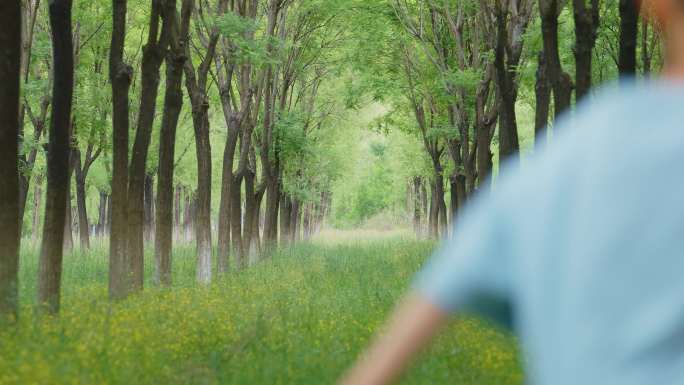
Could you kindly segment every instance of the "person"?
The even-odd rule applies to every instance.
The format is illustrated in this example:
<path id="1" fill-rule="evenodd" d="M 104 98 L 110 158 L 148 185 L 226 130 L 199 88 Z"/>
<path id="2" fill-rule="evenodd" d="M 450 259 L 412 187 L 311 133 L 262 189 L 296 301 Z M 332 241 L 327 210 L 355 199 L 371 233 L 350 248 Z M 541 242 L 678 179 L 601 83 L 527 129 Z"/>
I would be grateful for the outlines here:
<path id="1" fill-rule="evenodd" d="M 633 80 L 599 92 L 556 125 L 553 142 L 529 158 L 523 166 L 507 165 L 492 192 L 475 197 L 455 226 L 453 235 L 420 273 L 410 294 L 402 301 L 383 332 L 339 383 L 345 385 L 382 385 L 396 382 L 411 360 L 447 322 L 451 313 L 475 312 L 513 326 L 523 345 L 528 383 L 539 385 L 657 385 L 684 384 L 684 178 L 680 175 L 684 155 L 684 0 L 651 0 L 665 34 L 666 58 L 663 78 L 649 82 Z"/>

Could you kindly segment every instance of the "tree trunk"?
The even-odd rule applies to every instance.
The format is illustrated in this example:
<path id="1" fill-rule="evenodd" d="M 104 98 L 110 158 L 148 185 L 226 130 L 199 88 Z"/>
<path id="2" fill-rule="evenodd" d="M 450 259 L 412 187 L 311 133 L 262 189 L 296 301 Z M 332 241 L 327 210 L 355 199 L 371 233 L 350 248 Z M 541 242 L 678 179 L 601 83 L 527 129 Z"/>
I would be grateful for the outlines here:
<path id="1" fill-rule="evenodd" d="M 636 74 L 636 52 L 638 36 L 638 24 L 640 8 L 636 0 L 619 0 L 620 26 L 619 51 L 618 70 L 621 76 L 632 76 Z"/>
<path id="2" fill-rule="evenodd" d="M 184 238 L 186 243 L 190 243 L 192 240 L 192 236 L 193 210 L 192 206 L 194 201 L 190 196 L 190 192 L 186 190 L 184 196 L 183 224 Z"/>
<path id="3" fill-rule="evenodd" d="M 66 213 L 67 190 L 69 182 L 70 127 L 74 76 L 74 63 L 71 20 L 71 0 L 55 0 L 50 2 L 49 9 L 53 48 L 53 67 L 54 75 L 52 110 L 50 122 L 47 167 L 47 177 L 48 181 L 45 218 L 38 273 L 38 305 L 49 313 L 58 313 L 60 305 L 60 291 L 63 249 L 63 242 Z"/>
<path id="4" fill-rule="evenodd" d="M 20 239 L 19 196 L 19 173 L 17 165 L 18 152 L 19 121 L 16 116 L 19 110 L 20 86 L 20 67 L 22 32 L 20 0 L 5 0 L 0 5 L 0 57 L 4 58 L 0 63 L 0 119 L 3 123 L 0 127 L 0 178 L 3 182 L 0 187 L 0 323 L 3 319 L 14 320 L 18 315 L 18 270 Z"/>
<path id="5" fill-rule="evenodd" d="M 170 39 L 171 48 L 166 56 L 166 83 L 164 107 L 160 135 L 158 180 L 156 201 L 155 260 L 155 282 L 165 286 L 170 286 L 172 282 L 172 256 L 174 225 L 174 197 L 173 178 L 174 174 L 176 131 L 183 102 L 182 85 L 182 80 L 184 64 L 187 59 L 184 54 L 183 48 L 188 39 L 187 31 L 180 30 L 175 0 L 166 0 L 164 18 L 169 18 L 168 22 L 171 34 Z M 175 223 L 178 230 L 180 219 L 180 188 L 176 186 L 175 195 Z M 186 0 L 182 6 L 188 6 Z"/>
<path id="6" fill-rule="evenodd" d="M 36 178 L 34 185 L 34 191 L 32 217 L 32 242 L 37 245 L 40 240 L 39 232 L 40 224 L 40 212 L 41 208 L 42 188 L 43 181 L 42 178 Z"/>
<path id="7" fill-rule="evenodd" d="M 293 199 L 290 223 L 290 229 L 291 233 L 290 235 L 290 239 L 292 243 L 296 243 L 300 241 L 301 219 L 301 203 L 297 198 Z"/>
<path id="8" fill-rule="evenodd" d="M 102 237 L 104 235 L 106 226 L 107 208 L 108 195 L 104 192 L 100 190 L 100 194 L 98 210 L 98 224 L 96 229 L 96 233 L 98 237 Z"/>
<path id="9" fill-rule="evenodd" d="M 652 65 L 652 55 L 651 48 L 649 42 L 649 37 L 650 35 L 649 30 L 649 26 L 650 22 L 647 18 L 643 18 L 642 23 L 642 35 L 641 48 L 642 64 L 644 77 L 648 78 L 650 76 Z"/>
<path id="10" fill-rule="evenodd" d="M 68 171 L 68 181 L 66 187 L 66 206 L 64 228 L 63 248 L 63 252 L 68 254 L 72 252 L 74 247 L 73 234 L 72 221 L 73 223 L 72 210 L 72 205 L 71 182 L 71 173 L 72 172 Z"/>
<path id="11" fill-rule="evenodd" d="M 264 226 L 264 241 L 267 251 L 271 248 L 277 245 L 278 235 L 278 215 L 279 211 L 281 190 L 280 182 L 280 178 L 274 178 L 268 181 L 267 185 L 266 196 L 265 221 Z"/>
<path id="12" fill-rule="evenodd" d="M 154 178 L 151 174 L 146 174 L 145 178 L 144 187 L 144 241 L 149 244 L 153 242 L 154 238 Z"/>
<path id="13" fill-rule="evenodd" d="M 560 59 L 558 40 L 558 26 L 559 8 L 557 0 L 540 0 L 540 10 L 542 22 L 542 29 L 544 57 L 547 67 L 546 72 L 550 83 L 553 89 L 555 114 L 556 118 L 564 112 L 570 107 L 572 95 L 572 82 L 568 74 L 563 71 Z"/>
<path id="14" fill-rule="evenodd" d="M 126 31 L 127 0 L 113 0 L 113 24 L 109 64 L 113 109 L 112 117 L 113 129 L 113 148 L 111 206 L 112 208 L 110 238 L 109 283 L 109 294 L 111 299 L 120 299 L 126 297 L 131 289 L 131 272 L 127 249 L 128 229 L 128 157 L 129 135 L 129 93 L 133 69 L 124 62 L 123 55 Z"/>
<path id="15" fill-rule="evenodd" d="M 447 212 L 445 200 L 444 183 L 444 177 L 440 174 L 437 178 L 436 188 L 437 195 L 437 199 L 439 219 L 439 227 L 438 225 L 439 232 L 438 236 L 444 236 L 447 234 L 448 226 Z M 465 186 L 465 184 L 462 185 Z"/>
<path id="16" fill-rule="evenodd" d="M 575 45 L 576 73 L 576 101 L 578 102 L 584 98 L 589 92 L 592 85 L 592 68 L 593 50 L 595 46 L 600 19 L 599 8 L 599 0 L 591 0 L 591 4 L 588 8 L 585 0 L 573 0 L 574 8 L 575 32 L 576 41 Z"/>
<path id="17" fill-rule="evenodd" d="M 467 197 L 466 186 L 466 181 L 463 175 L 455 175 L 450 178 L 451 197 L 451 214 L 450 212 L 451 223 L 455 223 L 455 220 L 458 216 L 461 208 L 465 206 L 466 201 Z"/>
<path id="18" fill-rule="evenodd" d="M 499 152 L 501 161 L 514 156 L 518 157 L 519 148 L 519 144 L 515 106 L 517 98 L 517 91 L 514 83 L 515 69 L 511 69 L 506 62 L 506 49 L 508 34 L 506 27 L 505 16 L 499 16 L 497 20 L 497 40 L 495 52 L 495 67 L 499 101 L 499 111 L 500 115 L 499 126 Z"/>
<path id="19" fill-rule="evenodd" d="M 546 142 L 548 134 L 547 129 L 549 116 L 551 92 L 547 74 L 547 64 L 545 58 L 544 52 L 540 51 L 538 55 L 538 62 L 536 74 L 535 93 L 536 100 L 535 119 L 535 144 L 537 148 Z"/>
<path id="20" fill-rule="evenodd" d="M 289 196 L 283 192 L 281 193 L 280 212 L 280 242 L 281 246 L 286 245 L 290 243 L 290 227 L 292 207 L 292 202 Z"/>
<path id="21" fill-rule="evenodd" d="M 197 262 L 197 281 L 204 284 L 211 282 L 212 266 L 211 216 L 211 175 L 212 171 L 211 158 L 211 151 L 209 139 L 209 126 L 208 111 L 204 108 L 201 114 L 202 116 L 197 119 L 199 124 L 195 126 L 196 138 L 196 145 L 198 166 L 197 214 L 195 220 L 195 227 L 198 257 Z"/>
<path id="22" fill-rule="evenodd" d="M 308 241 L 311 235 L 311 203 L 307 201 L 304 205 L 302 217 L 302 222 L 303 240 Z"/>
<path id="23" fill-rule="evenodd" d="M 104 234 L 102 235 L 107 235 L 111 233 L 112 225 L 113 207 L 111 194 L 107 194 L 107 211 L 105 225 Z"/>
<path id="24" fill-rule="evenodd" d="M 255 172 L 251 170 L 245 173 L 245 204 L 244 221 L 243 238 L 242 243 L 248 258 L 248 263 L 251 264 L 254 262 L 251 248 L 253 236 L 254 236 L 253 232 L 255 225 L 255 218 L 254 213 L 256 210 L 256 196 L 255 181 L 256 177 Z"/>
<path id="25" fill-rule="evenodd" d="M 424 179 L 421 185 L 421 196 L 420 194 L 422 212 L 425 219 L 422 231 L 425 233 L 426 231 L 429 236 L 430 228 L 430 221 L 429 202 L 428 191 L 427 186 L 428 184 Z"/>
<path id="26" fill-rule="evenodd" d="M 242 186 L 241 179 L 239 179 L 239 175 L 236 175 L 232 184 L 231 199 L 231 231 L 232 245 L 235 262 L 237 268 L 240 269 L 245 267 L 245 256 L 242 232 L 242 204 L 241 200 L 242 190 Z"/>
<path id="27" fill-rule="evenodd" d="M 182 192 L 182 185 L 177 185 L 175 189 L 174 206 L 174 216 L 175 236 L 178 241 L 181 241 L 182 237 L 183 228 L 182 227 L 182 217 L 183 213 L 182 208 L 182 201 L 183 197 Z"/>
<path id="28" fill-rule="evenodd" d="M 79 237 L 81 250 L 88 250 L 90 247 L 89 230 L 89 226 L 87 214 L 86 195 L 86 182 L 84 173 L 81 171 L 80 167 L 75 167 L 76 173 L 76 188 L 79 231 Z M 80 151 L 76 150 L 76 162 L 80 163 Z"/>
<path id="29" fill-rule="evenodd" d="M 255 201 L 254 219 L 253 222 L 254 226 L 252 232 L 252 242 L 251 246 L 252 250 L 256 253 L 256 258 L 261 258 L 262 252 L 261 246 L 262 240 L 261 228 L 262 224 L 261 217 L 262 211 L 261 209 L 263 200 L 265 193 L 265 189 L 261 189 L 256 192 Z"/>
<path id="30" fill-rule="evenodd" d="M 20 72 L 21 80 L 24 84 L 28 83 L 35 32 L 35 27 L 40 4 L 39 0 L 21 1 L 22 10 L 20 12 L 23 17 L 13 19 L 23 21 L 22 26 L 21 39 Z M 19 177 L 19 225 L 20 233 L 23 226 L 23 222 L 27 197 L 30 185 L 30 180 L 39 148 L 32 148 L 27 157 L 20 153 L 18 157 L 24 164 L 24 172 L 20 172 Z M 50 99 L 49 91 L 44 95 L 41 102 L 41 112 L 39 117 L 32 121 L 34 125 L 34 140 L 38 141 L 41 137 L 45 127 Z M 18 137 L 22 140 L 25 134 L 24 129 L 25 116 L 27 111 L 27 105 L 24 103 L 20 103 L 19 116 L 19 130 Z M 50 72 L 48 76 L 51 80 L 52 75 Z M 12 24 L 8 24 L 9 29 Z M 12 56 L 5 56 L 9 58 Z"/>
<path id="31" fill-rule="evenodd" d="M 436 188 L 436 184 L 433 180 L 430 186 L 430 203 L 429 212 L 428 233 L 430 238 L 434 239 L 438 238 L 439 229 L 438 225 L 439 217 L 439 208 Z"/>
<path id="32" fill-rule="evenodd" d="M 236 116 L 228 120 L 228 134 L 225 147 L 224 146 L 220 205 L 219 210 L 218 233 L 218 247 L 217 268 L 218 273 L 222 274 L 228 271 L 230 264 L 231 223 L 232 213 L 232 195 L 234 192 L 234 183 L 233 166 L 239 131 L 239 122 Z"/>
<path id="33" fill-rule="evenodd" d="M 412 192 L 413 199 L 413 224 L 414 232 L 419 239 L 422 235 L 421 220 L 421 183 L 422 181 L 420 177 L 413 177 L 413 194 Z"/>
<path id="34" fill-rule="evenodd" d="M 190 97 L 192 108 L 192 118 L 195 137 L 197 164 L 197 214 L 195 220 L 195 228 L 197 248 L 197 262 L 196 277 L 199 283 L 208 284 L 212 278 L 211 198 L 211 183 L 212 171 L 210 137 L 210 123 L 208 115 L 209 103 L 207 92 L 209 71 L 213 62 L 219 37 L 218 27 L 212 27 L 206 47 L 206 52 L 197 70 L 190 59 L 186 61 L 184 67 L 186 88 Z M 193 5 L 194 1 L 187 1 L 184 5 L 182 13 L 181 28 L 187 31 L 193 8 L 185 4 Z M 187 58 L 192 57 L 190 47 L 187 43 L 184 48 Z M 220 8 L 225 6 L 226 2 L 220 2 Z"/>
<path id="35" fill-rule="evenodd" d="M 160 68 L 166 53 L 168 44 L 169 24 L 164 22 L 160 36 L 158 39 L 162 8 L 161 0 L 154 0 L 152 4 L 149 26 L 148 40 L 143 49 L 141 72 L 141 93 L 135 140 L 133 147 L 129 171 L 128 202 L 127 210 L 128 214 L 128 250 L 132 282 L 131 289 L 135 291 L 143 290 L 144 274 L 144 225 L 146 164 L 155 114 L 160 78 Z"/>

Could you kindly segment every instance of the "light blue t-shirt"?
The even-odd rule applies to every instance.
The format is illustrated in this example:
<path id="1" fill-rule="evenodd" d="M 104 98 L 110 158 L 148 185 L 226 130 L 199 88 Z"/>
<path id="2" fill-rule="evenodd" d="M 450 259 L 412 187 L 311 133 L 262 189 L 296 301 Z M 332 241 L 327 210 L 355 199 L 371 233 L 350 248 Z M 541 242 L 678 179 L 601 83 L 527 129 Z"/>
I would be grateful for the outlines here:
<path id="1" fill-rule="evenodd" d="M 445 311 L 475 311 L 504 321 L 509 313 L 527 355 L 529 383 L 542 385 L 684 385 L 684 85 L 644 84 L 615 87 L 601 92 L 576 110 L 573 117 L 557 123 L 552 143 L 526 160 L 523 166 L 507 165 L 492 192 L 475 197 L 455 226 L 454 233 L 418 277 L 415 288 Z"/>

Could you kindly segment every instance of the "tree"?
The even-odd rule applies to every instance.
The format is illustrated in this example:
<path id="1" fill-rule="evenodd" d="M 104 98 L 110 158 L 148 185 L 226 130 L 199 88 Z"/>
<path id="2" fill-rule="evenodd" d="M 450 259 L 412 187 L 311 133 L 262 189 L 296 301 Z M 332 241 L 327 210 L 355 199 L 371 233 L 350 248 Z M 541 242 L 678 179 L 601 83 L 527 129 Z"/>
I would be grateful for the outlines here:
<path id="1" fill-rule="evenodd" d="M 496 0 L 493 9 L 494 22 L 496 23 L 495 52 L 494 66 L 499 100 L 499 151 L 501 160 L 517 154 L 519 150 L 519 144 L 517 122 L 515 107 L 518 96 L 518 82 L 516 69 L 520 62 L 523 46 L 523 36 L 529 23 L 532 12 L 532 0 Z"/>
<path id="2" fill-rule="evenodd" d="M 637 60 L 638 22 L 639 21 L 640 1 L 632 0 L 619 0 L 620 25 L 619 48 L 619 54 L 618 69 L 620 74 L 628 76 L 636 74 Z"/>
<path id="3" fill-rule="evenodd" d="M 52 34 L 54 71 L 55 77 L 53 90 L 48 149 L 47 190 L 45 220 L 39 265 L 38 286 L 38 304 L 51 314 L 59 311 L 64 228 L 66 213 L 67 185 L 69 181 L 69 129 L 71 117 L 74 77 L 74 65 L 71 17 L 72 0 L 52 0 L 49 7 L 50 22 Z"/>
<path id="4" fill-rule="evenodd" d="M 159 29 L 164 7 L 161 0 L 152 0 L 147 43 L 143 48 L 141 72 L 141 86 L 140 106 L 138 112 L 136 133 L 129 170 L 128 187 L 127 218 L 128 222 L 127 235 L 127 249 L 130 260 L 130 269 L 132 276 L 132 290 L 142 290 L 144 275 L 144 198 L 147 158 L 155 115 L 157 98 L 160 79 L 159 72 L 166 53 L 169 42 L 170 17 L 165 17 L 160 34 Z"/>
<path id="5" fill-rule="evenodd" d="M 72 156 L 72 166 L 75 172 L 77 199 L 77 206 L 79 230 L 79 234 L 81 249 L 85 250 L 90 248 L 89 225 L 87 210 L 86 199 L 87 192 L 86 187 L 86 179 L 92 165 L 98 158 L 102 152 L 103 139 L 99 138 L 96 142 L 96 129 L 91 129 L 87 143 L 85 155 L 83 156 L 77 144 L 74 146 L 74 150 Z"/>
<path id="6" fill-rule="evenodd" d="M 0 63 L 0 99 L 0 119 L 3 123 L 0 127 L 0 178 L 3 182 L 0 188 L 0 250 L 0 322 L 7 318 L 16 318 L 18 314 L 18 268 L 20 239 L 18 151 L 19 120 L 16 113 L 19 111 L 20 83 L 21 23 L 21 13 L 20 0 L 2 1 L 0 5 L 0 57 L 4 58 Z"/>
<path id="7" fill-rule="evenodd" d="M 254 103 L 254 96 L 259 79 L 253 74 L 254 61 L 244 57 L 244 53 L 240 48 L 245 46 L 250 47 L 254 45 L 254 32 L 253 28 L 258 10 L 254 2 L 243 1 L 237 2 L 232 2 L 230 12 L 222 15 L 221 36 L 215 61 L 215 69 L 224 119 L 227 128 L 227 132 L 222 161 L 221 190 L 218 225 L 218 246 L 217 269 L 218 273 L 225 273 L 229 267 L 229 256 L 231 248 L 231 239 L 234 243 L 242 240 L 232 238 L 231 232 L 233 201 L 240 198 L 234 198 L 233 194 L 239 194 L 240 185 L 236 185 L 237 175 L 233 171 L 238 140 L 249 117 Z M 269 26 L 266 33 L 271 33 Z"/>
<path id="8" fill-rule="evenodd" d="M 40 7 L 40 0 L 21 0 L 23 22 L 21 48 L 21 78 L 24 85 L 28 85 L 36 26 Z M 25 137 L 24 126 L 25 117 L 27 112 L 34 128 L 33 135 L 33 142 L 38 141 L 42 136 L 45 128 L 50 100 L 50 89 L 52 77 L 52 71 L 47 71 L 48 82 L 44 88 L 45 92 L 40 99 L 40 110 L 35 115 L 26 96 L 19 111 L 19 135 L 21 148 L 27 142 Z M 35 164 L 38 152 L 38 146 L 33 146 L 27 151 L 20 151 L 19 160 L 22 165 L 19 180 L 19 206 L 20 230 L 22 226 L 32 171 Z"/>
<path id="9" fill-rule="evenodd" d="M 558 32 L 558 18 L 565 4 L 563 0 L 539 0 L 539 6 L 541 18 L 542 32 L 544 48 L 543 49 L 543 62 L 546 66 L 545 70 L 545 74 L 552 87 L 554 99 L 554 106 L 555 116 L 557 117 L 570 107 L 572 95 L 572 81 L 569 75 L 563 70 L 560 57 L 558 41 L 559 37 Z M 544 108 L 545 102 L 537 106 Z"/>
<path id="10" fill-rule="evenodd" d="M 127 216 L 128 188 L 129 104 L 129 93 L 133 71 L 132 67 L 125 63 L 123 57 L 126 33 L 127 0 L 113 0 L 112 10 L 113 14 L 113 23 L 109 67 L 112 90 L 112 100 L 113 148 L 111 202 L 112 210 L 110 236 L 109 283 L 109 294 L 112 299 L 119 299 L 125 297 L 130 291 L 131 274 L 127 246 L 128 223 Z"/>
<path id="11" fill-rule="evenodd" d="M 186 88 L 190 98 L 195 139 L 197 160 L 197 211 L 195 224 L 197 247 L 197 281 L 205 284 L 211 282 L 212 274 L 211 197 L 211 175 L 212 171 L 210 138 L 209 101 L 207 93 L 208 85 L 208 77 L 214 58 L 219 37 L 219 32 L 217 28 L 203 23 L 203 15 L 199 14 L 200 8 L 193 4 L 193 8 L 186 9 L 182 15 L 181 28 L 186 31 L 193 13 L 195 13 L 200 38 L 204 44 L 206 52 L 197 69 L 191 60 L 186 60 L 184 67 Z M 218 13 L 222 14 L 225 9 L 226 1 L 220 0 Z M 190 47 L 186 46 L 186 56 L 191 58 Z"/>
<path id="12" fill-rule="evenodd" d="M 163 15 L 169 26 L 169 34 L 170 47 L 166 57 L 166 85 L 162 123 L 160 134 L 159 159 L 159 168 L 157 184 L 155 246 L 155 281 L 166 286 L 171 285 L 171 272 L 173 237 L 173 181 L 175 161 L 176 130 L 183 102 L 182 85 L 183 70 L 187 59 L 185 47 L 188 45 L 189 23 L 184 23 L 182 29 L 176 12 L 176 0 L 166 0 Z M 182 14 L 187 15 L 191 10 L 193 0 L 182 0 Z M 179 194 L 176 199 L 179 203 Z"/>
<path id="13" fill-rule="evenodd" d="M 588 6 L 585 0 L 573 0 L 574 9 L 575 31 L 576 40 L 575 47 L 576 69 L 576 100 L 579 101 L 587 95 L 592 85 L 592 69 L 593 51 L 597 37 L 597 31 L 600 21 L 600 0 L 591 0 Z"/>

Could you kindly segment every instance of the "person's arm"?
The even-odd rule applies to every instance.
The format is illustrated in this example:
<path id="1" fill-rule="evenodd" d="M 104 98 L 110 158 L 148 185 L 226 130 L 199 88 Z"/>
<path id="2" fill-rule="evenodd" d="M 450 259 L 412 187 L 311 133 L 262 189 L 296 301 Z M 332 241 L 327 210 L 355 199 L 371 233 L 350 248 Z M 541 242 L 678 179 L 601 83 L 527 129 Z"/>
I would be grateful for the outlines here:
<path id="1" fill-rule="evenodd" d="M 403 301 L 395 311 L 384 332 L 380 334 L 372 345 L 339 383 L 339 385 L 388 385 L 394 382 L 403 372 L 413 357 L 428 343 L 447 321 L 448 314 L 431 303 L 420 295 L 414 294 Z"/>

